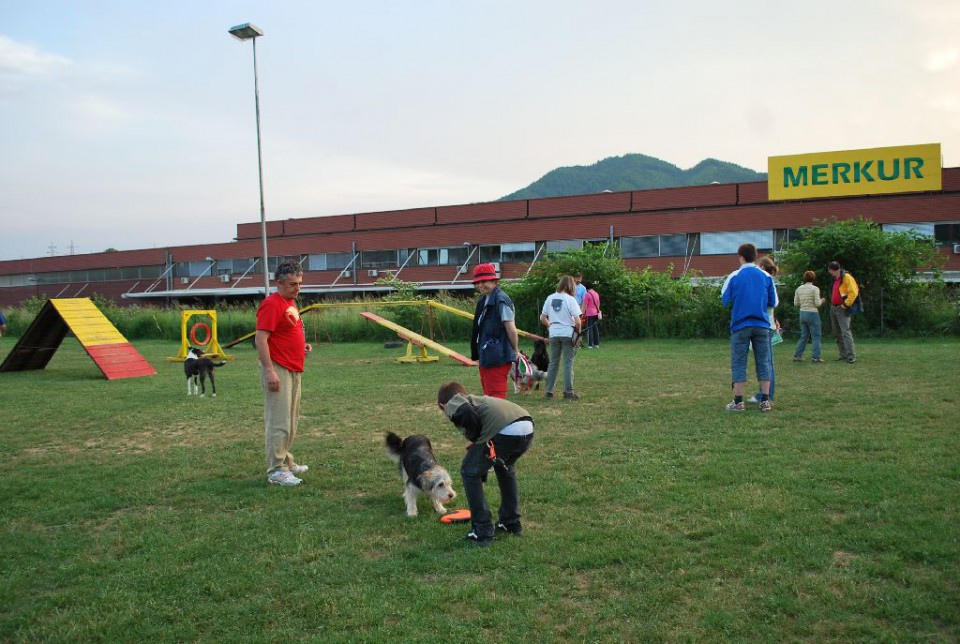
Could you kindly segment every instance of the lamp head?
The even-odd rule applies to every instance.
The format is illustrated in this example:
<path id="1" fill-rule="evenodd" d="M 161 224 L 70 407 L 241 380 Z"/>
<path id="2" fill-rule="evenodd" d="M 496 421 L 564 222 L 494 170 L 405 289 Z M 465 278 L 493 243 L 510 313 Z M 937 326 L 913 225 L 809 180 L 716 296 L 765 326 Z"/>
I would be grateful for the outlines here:
<path id="1" fill-rule="evenodd" d="M 245 23 L 233 27 L 228 30 L 229 33 L 240 41 L 256 38 L 264 35 L 263 30 L 251 23 Z"/>

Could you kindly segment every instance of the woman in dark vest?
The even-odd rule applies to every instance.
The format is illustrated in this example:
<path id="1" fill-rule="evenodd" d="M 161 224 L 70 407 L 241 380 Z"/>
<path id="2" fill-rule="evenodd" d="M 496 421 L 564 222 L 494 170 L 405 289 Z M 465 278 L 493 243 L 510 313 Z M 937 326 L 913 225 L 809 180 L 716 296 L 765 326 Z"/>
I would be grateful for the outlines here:
<path id="1" fill-rule="evenodd" d="M 473 283 L 482 296 L 477 304 L 474 317 L 471 341 L 471 358 L 479 363 L 479 369 L 483 395 L 506 399 L 509 372 L 519 353 L 517 332 L 515 322 L 514 306 L 510 298 L 499 287 L 499 279 L 492 264 L 485 263 L 477 265 L 473 272 Z"/>

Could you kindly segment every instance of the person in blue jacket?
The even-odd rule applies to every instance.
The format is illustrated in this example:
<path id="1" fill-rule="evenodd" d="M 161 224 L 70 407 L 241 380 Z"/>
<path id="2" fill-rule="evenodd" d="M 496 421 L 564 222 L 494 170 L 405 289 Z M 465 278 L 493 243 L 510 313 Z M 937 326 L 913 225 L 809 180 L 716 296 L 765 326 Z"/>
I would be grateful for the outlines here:
<path id="1" fill-rule="evenodd" d="M 473 273 L 473 283 L 482 296 L 478 301 L 476 306 L 471 337 L 471 359 L 478 362 L 483 395 L 506 399 L 510 369 L 519 354 L 518 335 L 515 323 L 515 311 L 513 301 L 501 290 L 495 267 L 489 263 L 483 263 L 476 266 Z"/>
<path id="2" fill-rule="evenodd" d="M 757 257 L 757 249 L 753 244 L 745 243 L 738 248 L 739 269 L 729 275 L 722 287 L 722 301 L 725 307 L 731 308 L 730 339 L 731 369 L 734 392 L 734 400 L 725 406 L 726 411 L 744 411 L 743 395 L 745 386 L 748 351 L 752 345 L 761 394 L 759 408 L 761 412 L 770 412 L 773 407 L 769 398 L 770 374 L 770 344 L 769 331 L 771 323 L 767 309 L 776 306 L 777 298 L 772 277 L 755 264 Z"/>

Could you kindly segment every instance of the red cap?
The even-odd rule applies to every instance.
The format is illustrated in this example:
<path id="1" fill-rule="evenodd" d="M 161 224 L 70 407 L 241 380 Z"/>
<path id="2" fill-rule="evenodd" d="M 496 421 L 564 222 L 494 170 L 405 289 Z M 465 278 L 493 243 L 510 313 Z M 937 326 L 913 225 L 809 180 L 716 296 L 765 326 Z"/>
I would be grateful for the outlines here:
<path id="1" fill-rule="evenodd" d="M 483 263 L 478 265 L 474 268 L 473 275 L 473 283 L 490 280 L 498 280 L 499 278 L 493 265 L 489 263 Z"/>

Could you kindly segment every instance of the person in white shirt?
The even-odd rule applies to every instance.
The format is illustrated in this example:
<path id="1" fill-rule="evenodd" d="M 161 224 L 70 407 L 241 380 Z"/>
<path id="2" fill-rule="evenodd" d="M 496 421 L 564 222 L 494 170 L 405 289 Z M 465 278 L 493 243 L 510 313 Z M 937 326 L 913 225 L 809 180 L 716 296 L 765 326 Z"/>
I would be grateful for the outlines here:
<path id="1" fill-rule="evenodd" d="M 579 396 L 574 392 L 573 383 L 574 379 L 573 364 L 575 352 L 575 343 L 581 331 L 581 309 L 575 298 L 575 282 L 573 277 L 564 274 L 559 280 L 556 292 L 546 298 L 540 318 L 541 322 L 549 327 L 550 362 L 547 374 L 546 397 L 552 399 L 560 365 L 560 359 L 562 354 L 564 373 L 564 399 L 578 400 Z"/>

